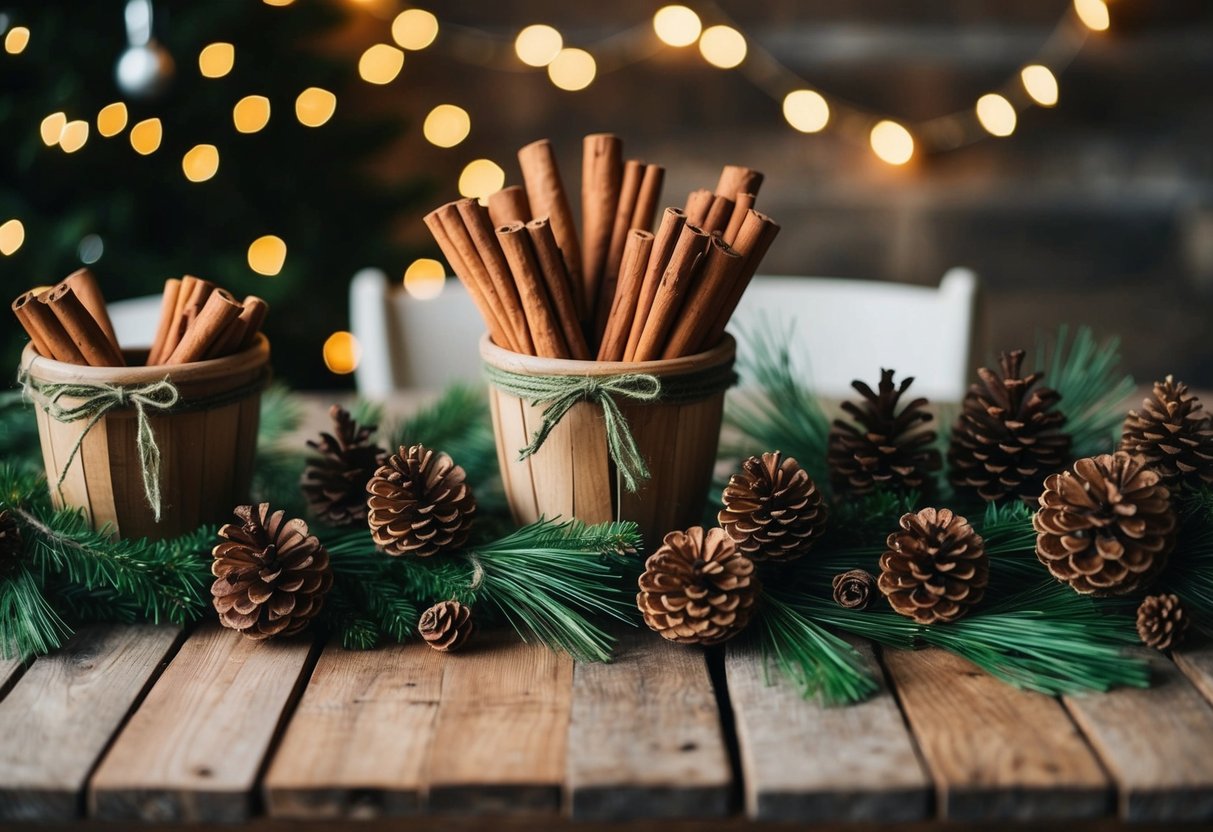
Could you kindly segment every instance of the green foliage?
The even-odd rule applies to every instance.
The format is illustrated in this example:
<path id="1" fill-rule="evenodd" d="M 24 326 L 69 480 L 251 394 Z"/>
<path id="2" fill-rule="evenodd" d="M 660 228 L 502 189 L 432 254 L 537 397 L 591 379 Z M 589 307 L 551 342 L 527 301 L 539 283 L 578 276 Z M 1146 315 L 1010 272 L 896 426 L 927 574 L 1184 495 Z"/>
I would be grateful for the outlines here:
<path id="1" fill-rule="evenodd" d="M 1119 339 L 1113 338 L 1100 342 L 1089 327 L 1079 327 L 1073 339 L 1069 341 L 1069 328 L 1062 325 L 1053 339 L 1038 339 L 1036 369 L 1045 373 L 1043 383 L 1061 393 L 1060 409 L 1067 415 L 1066 429 L 1073 437 L 1073 457 L 1078 458 L 1111 452 L 1116 446 L 1125 413 L 1124 405 L 1135 388 L 1134 379 L 1120 370 Z"/>
<path id="2" fill-rule="evenodd" d="M 0 394 L 0 459 L 9 465 L 35 472 L 41 471 L 43 467 L 36 421 L 32 408 L 24 399 L 21 391 L 7 391 Z"/>
<path id="3" fill-rule="evenodd" d="M 70 634 L 70 630 L 58 615 L 47 599 L 36 577 L 22 564 L 16 572 L 0 581 L 0 656 L 25 658 L 37 654 L 45 654 L 60 646 Z"/>
<path id="4" fill-rule="evenodd" d="M 780 671 L 791 680 L 805 697 L 819 696 L 828 704 L 843 704 L 861 701 L 876 691 L 878 686 L 867 663 L 853 646 L 823 628 L 814 620 L 774 593 L 766 592 L 763 596 L 759 621 L 761 628 L 760 642 L 765 656 L 773 659 Z"/>
<path id="5" fill-rule="evenodd" d="M 303 421 L 304 411 L 302 401 L 284 385 L 274 383 L 264 391 L 261 400 L 257 452 L 251 491 L 253 502 L 269 502 L 295 516 L 305 516 L 306 505 L 299 486 L 306 463 L 307 456 L 303 449 L 287 441 L 293 439 Z"/>
<path id="6" fill-rule="evenodd" d="M 1197 626 L 1213 636 L 1213 488 L 1203 486 L 1198 488 L 1185 488 L 1177 497 L 1180 519 L 1180 529 L 1176 547 L 1170 558 L 1166 569 L 1159 579 L 1156 589 L 1160 592 L 1174 593 L 1180 597 Z"/>

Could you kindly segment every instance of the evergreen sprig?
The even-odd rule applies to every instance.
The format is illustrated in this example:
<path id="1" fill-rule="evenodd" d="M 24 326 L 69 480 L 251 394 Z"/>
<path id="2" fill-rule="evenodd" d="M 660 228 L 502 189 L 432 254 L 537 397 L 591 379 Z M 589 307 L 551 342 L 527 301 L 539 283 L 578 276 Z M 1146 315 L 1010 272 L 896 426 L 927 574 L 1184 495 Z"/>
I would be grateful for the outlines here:
<path id="1" fill-rule="evenodd" d="M 853 646 L 821 626 L 816 620 L 776 594 L 764 592 L 759 619 L 761 628 L 760 643 L 765 657 L 773 659 L 777 667 L 799 690 L 804 697 L 820 696 L 827 704 L 843 704 L 861 701 L 879 689 L 869 665 Z"/>
<path id="2" fill-rule="evenodd" d="M 1043 383 L 1061 394 L 1060 408 L 1067 418 L 1065 429 L 1073 438 L 1072 455 L 1078 458 L 1110 452 L 1116 446 L 1124 416 L 1124 404 L 1135 388 L 1134 380 L 1120 369 L 1119 339 L 1111 338 L 1101 342 L 1089 327 L 1083 326 L 1076 330 L 1073 340 L 1069 340 L 1069 328 L 1063 324 L 1052 339 L 1038 338 L 1036 369 L 1045 373 Z"/>
<path id="3" fill-rule="evenodd" d="M 469 480 L 477 490 L 477 500 L 481 501 L 482 494 L 498 476 L 496 448 L 491 426 L 488 402 L 483 389 L 461 384 L 449 386 L 436 401 L 401 422 L 386 433 L 388 450 L 393 452 L 400 446 L 419 444 L 446 452 L 466 471 Z"/>

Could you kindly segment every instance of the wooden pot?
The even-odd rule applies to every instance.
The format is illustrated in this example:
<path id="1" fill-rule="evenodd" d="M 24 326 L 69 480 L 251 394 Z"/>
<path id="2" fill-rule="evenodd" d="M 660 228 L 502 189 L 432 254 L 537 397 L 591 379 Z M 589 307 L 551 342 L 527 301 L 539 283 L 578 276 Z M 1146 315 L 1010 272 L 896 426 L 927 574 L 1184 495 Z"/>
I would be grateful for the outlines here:
<path id="1" fill-rule="evenodd" d="M 178 536 L 206 523 L 227 522 L 234 507 L 248 501 L 259 426 L 261 390 L 268 371 L 271 346 L 261 334 L 251 348 L 239 354 L 177 366 L 142 366 L 147 350 L 124 350 L 129 366 L 119 368 L 80 366 L 41 357 L 28 345 L 21 364 L 35 382 L 46 384 L 105 384 L 135 388 L 168 379 L 180 392 L 182 409 L 177 413 L 146 410 L 161 456 L 161 521 L 157 523 L 146 496 L 138 458 L 136 410 L 127 407 L 111 409 L 86 435 L 58 490 L 53 487 L 89 420 L 61 423 L 46 413 L 35 394 L 34 398 L 46 474 L 54 503 L 82 509 L 95 529 L 109 526 L 118 537 L 159 539 Z M 214 404 L 198 409 L 190 408 L 190 401 L 218 399 Z M 80 401 L 64 398 L 59 404 L 70 408 Z"/>
<path id="2" fill-rule="evenodd" d="M 690 403 L 638 402 L 620 396 L 616 399 L 652 476 L 632 494 L 623 488 L 608 454 L 602 407 L 593 402 L 578 402 L 556 426 L 542 447 L 525 461 L 518 458 L 542 423 L 543 406 L 534 406 L 489 384 L 489 392 L 497 451 L 508 501 L 516 523 L 561 517 L 596 523 L 619 519 L 637 521 L 648 545 L 656 546 L 667 532 L 700 524 L 715 464 L 723 415 L 724 391 Z M 543 358 L 517 354 L 493 344 L 486 334 L 479 344 L 484 363 L 515 374 L 597 376 L 644 372 L 664 379 L 716 367 L 733 366 L 736 343 L 728 334 L 714 349 L 692 356 L 645 362 L 604 362 Z"/>

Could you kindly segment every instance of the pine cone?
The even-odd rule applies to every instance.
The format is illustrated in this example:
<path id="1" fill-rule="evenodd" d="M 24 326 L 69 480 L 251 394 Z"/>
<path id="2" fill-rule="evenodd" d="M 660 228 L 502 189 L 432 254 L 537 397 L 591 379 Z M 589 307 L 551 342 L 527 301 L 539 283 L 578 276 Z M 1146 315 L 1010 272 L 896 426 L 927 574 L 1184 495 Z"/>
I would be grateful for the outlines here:
<path id="1" fill-rule="evenodd" d="M 1186 384 L 1176 382 L 1169 374 L 1164 382 L 1154 384 L 1152 395 L 1143 401 L 1141 412 L 1130 411 L 1125 421 L 1120 449 L 1139 456 L 1161 475 L 1163 484 L 1172 490 L 1182 484 L 1213 484 L 1213 415 L 1205 411 L 1199 399 L 1190 393 Z"/>
<path id="2" fill-rule="evenodd" d="M 832 579 L 833 600 L 842 607 L 847 609 L 864 610 L 869 606 L 872 593 L 876 586 L 876 578 L 863 569 L 853 569 L 837 575 Z"/>
<path id="3" fill-rule="evenodd" d="M 722 642 L 737 634 L 748 624 L 756 606 L 760 588 L 753 561 L 738 551 L 732 539 L 720 528 L 693 527 L 685 531 L 675 531 L 667 534 L 661 547 L 647 559 L 644 573 L 640 576 L 637 603 L 647 625 L 665 639 L 679 643 L 709 645 Z"/>
<path id="4" fill-rule="evenodd" d="M 952 482 L 957 488 L 972 490 L 985 501 L 994 501 L 1009 496 L 1032 501 L 1039 495 L 1044 478 L 1063 467 L 1070 451 L 1071 437 L 1061 429 L 1067 419 L 1056 407 L 1061 395 L 1046 387 L 1034 387 L 1042 377 L 1041 372 L 1020 376 L 1025 352 L 1017 350 L 1001 355 L 1001 375 L 983 367 L 978 371 L 980 382 L 972 385 L 964 400 L 962 412 L 953 429 L 948 457 Z"/>
<path id="5" fill-rule="evenodd" d="M 424 612 L 419 620 L 418 629 L 423 640 L 432 648 L 441 652 L 452 652 L 461 648 L 472 634 L 474 626 L 470 607 L 452 599 L 433 605 Z"/>
<path id="6" fill-rule="evenodd" d="M 811 478 L 793 458 L 785 458 L 779 451 L 750 458 L 743 463 L 741 472 L 733 475 L 723 493 L 723 507 L 718 516 L 719 524 L 733 539 L 741 553 L 755 561 L 769 560 L 790 561 L 806 554 L 825 529 L 827 510 L 822 495 Z"/>
<path id="7" fill-rule="evenodd" d="M 285 520 L 283 511 L 270 512 L 269 504 L 263 503 L 256 507 L 243 505 L 233 512 L 242 523 L 225 525 L 218 532 L 223 541 L 213 549 L 212 573 L 216 578 L 212 586 L 213 604 L 223 625 L 258 640 L 280 635 L 287 636 L 300 632 L 319 612 L 333 582 L 328 553 L 316 537 L 309 535 L 307 525 L 300 519 Z"/>
<path id="8" fill-rule="evenodd" d="M 1181 644 L 1191 623 L 1178 596 L 1171 594 L 1160 594 L 1146 597 L 1139 606 L 1137 613 L 1137 631 L 1143 644 L 1161 651 L 1168 650 Z"/>
<path id="9" fill-rule="evenodd" d="M 835 420 L 829 438 L 828 461 L 835 491 L 863 495 L 881 487 L 902 491 L 921 489 L 930 483 L 929 474 L 941 468 L 940 452 L 932 446 L 937 436 L 934 431 L 917 428 L 933 420 L 925 398 L 916 398 L 897 411 L 900 399 L 914 381 L 913 377 L 907 377 L 895 388 L 893 370 L 882 369 L 877 393 L 859 379 L 852 382 L 852 387 L 864 397 L 862 402 L 843 402 L 842 407 L 855 421 Z"/>
<path id="10" fill-rule="evenodd" d="M 322 433 L 319 440 L 308 440 L 307 445 L 319 454 L 310 457 L 302 479 L 302 489 L 310 510 L 319 520 L 333 526 L 348 526 L 365 520 L 367 512 L 366 485 L 384 460 L 386 451 L 369 441 L 377 426 L 359 426 L 349 412 L 334 404 L 329 411 L 334 426 L 333 433 Z"/>
<path id="11" fill-rule="evenodd" d="M 389 555 L 433 556 L 444 550 L 459 547 L 467 540 L 476 509 L 476 503 L 464 471 L 445 453 L 431 451 L 420 445 L 403 447 L 377 470 L 367 486 L 370 529 L 375 543 Z"/>
<path id="12" fill-rule="evenodd" d="M 0 577 L 10 574 L 18 568 L 23 551 L 22 537 L 16 519 L 9 510 L 0 510 Z"/>
<path id="13" fill-rule="evenodd" d="M 881 573 L 877 584 L 895 611 L 922 624 L 950 622 L 960 618 L 981 600 L 988 582 L 989 563 L 981 536 L 975 532 L 966 519 L 947 509 L 924 508 L 918 512 L 904 514 L 900 520 L 901 531 L 892 533 L 887 540 L 888 549 L 880 559 Z"/>
<path id="14" fill-rule="evenodd" d="M 1071 585 L 1079 593 L 1105 596 L 1129 594 L 1145 588 L 1162 570 L 1175 541 L 1177 520 L 1167 487 L 1161 485 L 1159 473 L 1147 467 L 1141 459 L 1122 452 L 1077 460 L 1072 470 L 1049 476 L 1032 522 L 1037 533 L 1036 555 L 1056 578 Z"/>

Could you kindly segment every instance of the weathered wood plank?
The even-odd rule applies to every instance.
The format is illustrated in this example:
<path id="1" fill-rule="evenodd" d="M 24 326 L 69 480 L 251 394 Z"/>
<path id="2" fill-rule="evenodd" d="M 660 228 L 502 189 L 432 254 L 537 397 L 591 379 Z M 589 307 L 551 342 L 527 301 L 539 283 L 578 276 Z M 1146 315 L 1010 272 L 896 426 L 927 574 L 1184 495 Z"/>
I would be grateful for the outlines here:
<path id="1" fill-rule="evenodd" d="M 1213 708 L 1173 664 L 1160 654 L 1142 649 L 1151 662 L 1152 683 L 1149 689 L 1117 689 L 1105 694 L 1065 697 L 1065 703 L 1101 757 L 1119 788 L 1119 813 L 1123 819 L 1135 821 L 1192 821 L 1213 819 Z"/>
<path id="2" fill-rule="evenodd" d="M 180 631 L 175 627 L 147 625 L 108 625 L 84 628 L 60 650 L 33 663 L 0 705 L 0 819 L 47 821 L 75 818 L 88 774 L 173 645 Z"/>
<path id="3" fill-rule="evenodd" d="M 1206 638 L 1193 637 L 1187 646 L 1174 651 L 1173 656 L 1174 662 L 1209 702 L 1213 703 L 1213 642 Z"/>
<path id="4" fill-rule="evenodd" d="M 264 792 L 267 811 L 271 816 L 294 818 L 368 818 L 416 812 L 422 804 L 425 766 L 430 750 L 446 658 L 421 643 L 384 646 L 373 652 L 348 651 L 335 644 L 324 649 L 266 776 Z"/>
<path id="5" fill-rule="evenodd" d="M 500 813 L 558 809 L 564 779 L 573 676 L 573 661 L 540 645 L 519 643 L 512 633 L 486 634 L 468 651 L 444 657 L 444 678 L 428 765 L 429 806 L 435 810 L 465 813 Z"/>
<path id="6" fill-rule="evenodd" d="M 969 662 L 941 649 L 915 651 L 885 650 L 884 660 L 911 728 L 934 779 L 940 815 L 951 820 L 1054 819 L 1096 817 L 1108 813 L 1111 799 L 1109 782 L 1061 704 L 1049 696 L 1015 689 L 981 671 Z"/>
<path id="7" fill-rule="evenodd" d="M 930 806 L 930 784 L 896 702 L 876 665 L 871 646 L 865 640 L 852 641 L 873 667 L 881 681 L 881 689 L 866 702 L 846 707 L 830 707 L 804 697 L 777 669 L 765 667 L 759 646 L 751 644 L 729 645 L 726 659 L 726 674 L 742 762 L 747 814 L 757 820 L 814 822 L 911 821 L 927 818 Z"/>
<path id="8" fill-rule="evenodd" d="M 702 651 L 670 644 L 649 634 L 632 631 L 622 635 L 616 660 L 609 664 L 577 664 L 574 671 L 572 711 L 567 762 L 569 802 L 573 818 L 595 820 L 725 816 L 728 811 L 731 772 L 712 683 Z"/>
<path id="9" fill-rule="evenodd" d="M 100 764 L 88 788 L 91 814 L 106 820 L 205 821 L 226 822 L 243 820 L 252 813 L 254 784 L 266 752 L 295 695 L 308 664 L 313 641 L 307 637 L 257 643 L 212 623 L 191 634 Z"/>
<path id="10" fill-rule="evenodd" d="M 12 659 L 0 659 L 0 699 L 7 694 L 25 667 L 25 663 L 19 659 L 14 658 Z"/>

